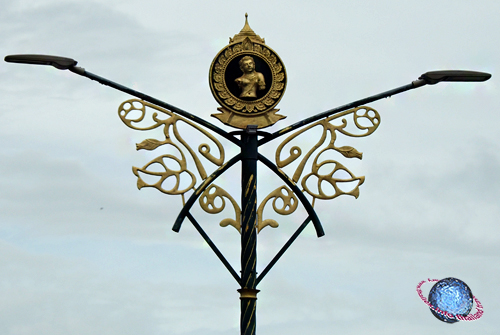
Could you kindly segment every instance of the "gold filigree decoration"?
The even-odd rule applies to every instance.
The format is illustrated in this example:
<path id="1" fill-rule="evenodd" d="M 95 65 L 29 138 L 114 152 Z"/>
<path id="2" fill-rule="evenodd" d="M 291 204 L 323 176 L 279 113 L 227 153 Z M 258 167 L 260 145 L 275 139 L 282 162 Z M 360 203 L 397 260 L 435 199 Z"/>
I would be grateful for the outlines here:
<path id="1" fill-rule="evenodd" d="M 347 158 L 355 158 L 362 159 L 362 154 L 354 148 L 349 146 L 336 147 L 337 132 L 352 137 L 361 137 L 370 135 L 377 129 L 380 123 L 380 114 L 375 110 L 366 106 L 361 106 L 326 118 L 292 134 L 278 146 L 276 153 L 276 163 L 279 168 L 284 168 L 302 156 L 302 150 L 297 146 L 291 146 L 289 156 L 282 159 L 281 155 L 284 147 L 303 133 L 315 127 L 322 127 L 323 131 L 320 139 L 303 157 L 293 175 L 292 180 L 298 184 L 307 162 L 311 157 L 325 142 L 330 133 L 330 141 L 325 148 L 318 152 L 313 161 L 311 171 L 302 178 L 301 183 L 303 190 L 313 197 L 313 206 L 316 199 L 332 199 L 344 194 L 354 196 L 356 199 L 359 195 L 359 187 L 364 181 L 364 176 L 357 177 L 339 162 L 330 159 L 322 160 L 321 156 L 327 152 L 332 150 Z M 360 133 L 354 133 L 346 130 L 348 125 L 347 116 L 352 116 L 352 122 Z M 337 119 L 341 119 L 341 125 L 336 125 L 331 123 Z M 342 191 L 347 186 L 352 188 L 348 191 Z"/>
<path id="2" fill-rule="evenodd" d="M 218 186 L 214 184 L 212 184 L 202 193 L 199 199 L 200 207 L 206 212 L 212 214 L 217 214 L 223 211 L 225 207 L 226 203 L 224 198 L 228 198 L 233 206 L 235 213 L 235 219 L 227 218 L 222 220 L 219 224 L 223 227 L 230 225 L 236 229 L 241 232 L 241 209 L 233 198 L 225 190 Z M 216 200 L 220 201 L 220 205 L 217 205 Z"/>
<path id="3" fill-rule="evenodd" d="M 273 198 L 272 205 L 275 212 L 281 215 L 289 215 L 293 213 L 297 208 L 298 204 L 298 200 L 292 191 L 286 186 L 281 186 L 269 194 L 261 203 L 257 211 L 258 222 L 257 223 L 257 229 L 259 233 L 264 227 L 269 226 L 276 228 L 280 225 L 275 220 L 269 219 L 263 220 L 263 212 L 264 208 L 269 201 Z M 278 201 L 280 202 L 280 206 L 278 206 Z"/>
<path id="4" fill-rule="evenodd" d="M 204 181 L 208 176 L 199 154 L 217 167 L 224 164 L 224 149 L 221 143 L 211 134 L 187 119 L 177 115 L 165 109 L 144 101 L 136 99 L 130 99 L 121 104 L 118 111 L 121 120 L 132 129 L 144 131 L 162 128 L 165 140 L 147 139 L 136 145 L 136 150 L 153 150 L 161 146 L 172 146 L 179 154 L 168 154 L 157 157 L 141 168 L 133 167 L 133 172 L 138 178 L 137 185 L 139 189 L 146 187 L 152 187 L 164 193 L 174 195 L 181 195 L 185 204 L 185 193 L 196 187 L 197 181 L 195 174 L 189 170 L 188 162 L 182 148 L 184 148 L 192 159 L 199 175 Z M 200 144 L 196 153 L 181 136 L 177 125 L 180 121 L 192 127 L 205 136 L 217 147 L 218 151 L 217 157 L 211 153 L 211 146 L 206 143 Z M 142 179 L 141 173 L 158 179 L 155 183 L 147 183 Z M 145 120 L 148 109 L 155 110 L 151 115 L 152 122 Z M 174 139 L 179 143 L 174 143 Z M 164 186 L 168 184 L 170 187 Z"/>

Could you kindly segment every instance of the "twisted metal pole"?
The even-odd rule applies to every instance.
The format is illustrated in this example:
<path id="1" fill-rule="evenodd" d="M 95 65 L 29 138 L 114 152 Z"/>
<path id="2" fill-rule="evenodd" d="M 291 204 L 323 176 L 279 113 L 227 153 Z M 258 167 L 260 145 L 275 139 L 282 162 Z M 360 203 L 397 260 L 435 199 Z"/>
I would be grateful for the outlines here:
<path id="1" fill-rule="evenodd" d="M 241 206 L 242 210 L 241 215 L 241 287 L 238 291 L 240 292 L 241 313 L 240 320 L 240 330 L 242 335 L 255 335 L 256 331 L 256 303 L 258 290 L 256 289 L 257 279 L 256 272 L 257 254 L 257 231 L 256 227 L 257 213 L 257 165 L 258 155 L 257 126 L 249 125 L 246 129 L 241 138 L 242 142 L 241 151 L 242 161 L 241 176 Z"/>

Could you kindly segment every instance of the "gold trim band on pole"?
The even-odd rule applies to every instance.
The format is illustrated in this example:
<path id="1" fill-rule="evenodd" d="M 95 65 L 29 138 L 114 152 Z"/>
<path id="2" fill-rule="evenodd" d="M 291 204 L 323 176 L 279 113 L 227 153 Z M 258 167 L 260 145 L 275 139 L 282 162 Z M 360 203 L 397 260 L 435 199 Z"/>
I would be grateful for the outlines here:
<path id="1" fill-rule="evenodd" d="M 240 299 L 257 299 L 257 293 L 259 293 L 261 291 L 257 289 L 253 289 L 243 288 L 237 290 L 240 294 Z"/>

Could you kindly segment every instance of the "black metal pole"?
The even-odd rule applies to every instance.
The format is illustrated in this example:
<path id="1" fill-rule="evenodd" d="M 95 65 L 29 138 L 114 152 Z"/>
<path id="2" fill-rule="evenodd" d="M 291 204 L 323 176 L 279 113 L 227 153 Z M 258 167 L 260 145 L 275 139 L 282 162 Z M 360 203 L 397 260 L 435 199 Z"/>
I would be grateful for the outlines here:
<path id="1" fill-rule="evenodd" d="M 241 137 L 242 142 L 241 149 L 242 162 L 241 195 L 241 286 L 239 290 L 241 307 L 240 325 L 241 335 L 255 335 L 256 331 L 256 303 L 258 290 L 256 288 L 256 265 L 257 259 L 256 255 L 257 235 L 256 225 L 257 201 L 257 162 L 258 158 L 257 133 L 257 126 L 249 125 Z"/>

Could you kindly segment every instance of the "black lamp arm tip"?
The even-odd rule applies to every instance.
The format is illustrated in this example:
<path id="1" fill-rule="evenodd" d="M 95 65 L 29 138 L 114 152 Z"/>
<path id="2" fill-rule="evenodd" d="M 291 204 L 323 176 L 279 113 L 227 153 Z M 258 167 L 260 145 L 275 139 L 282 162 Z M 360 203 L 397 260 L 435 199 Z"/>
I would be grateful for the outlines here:
<path id="1" fill-rule="evenodd" d="M 480 82 L 485 81 L 491 78 L 491 74 L 483 72 L 472 71 L 456 70 L 445 70 L 443 71 L 433 71 L 427 72 L 421 75 L 419 79 L 423 80 L 428 84 L 432 85 L 442 81 L 453 82 Z"/>
<path id="2" fill-rule="evenodd" d="M 16 55 L 9 55 L 4 58 L 6 62 L 27 64 L 40 65 L 49 65 L 61 70 L 65 70 L 70 69 L 77 65 L 77 61 L 71 58 L 56 56 L 49 55 L 31 54 L 20 54 Z"/>

